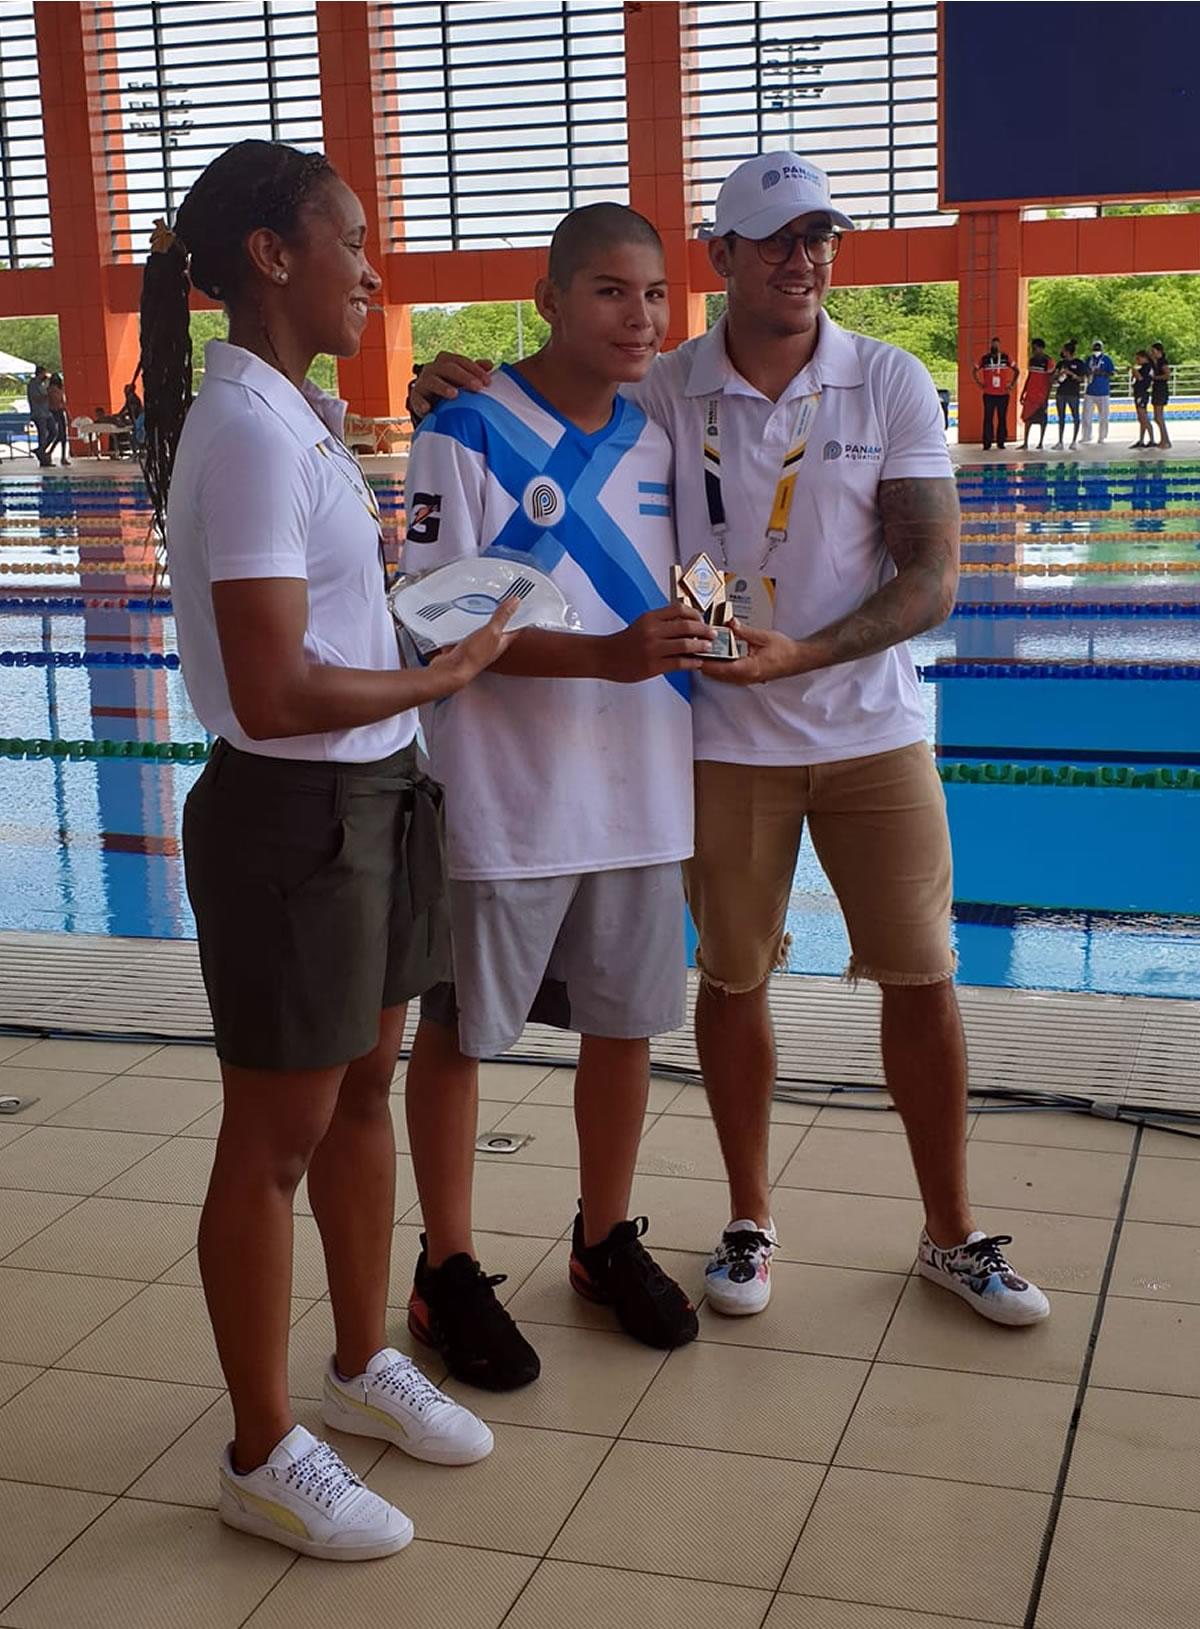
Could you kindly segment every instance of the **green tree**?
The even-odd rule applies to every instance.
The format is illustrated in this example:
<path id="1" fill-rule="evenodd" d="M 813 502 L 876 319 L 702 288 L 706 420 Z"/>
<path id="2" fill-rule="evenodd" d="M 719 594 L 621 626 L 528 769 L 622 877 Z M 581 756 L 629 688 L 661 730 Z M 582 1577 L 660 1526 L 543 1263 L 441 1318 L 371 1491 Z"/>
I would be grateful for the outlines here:
<path id="1" fill-rule="evenodd" d="M 33 363 L 40 363 L 52 371 L 62 371 L 62 359 L 57 316 L 38 316 L 34 317 L 12 317 L 0 319 L 0 349 Z"/>
<path id="2" fill-rule="evenodd" d="M 412 318 L 414 356 L 421 361 L 430 360 L 439 350 L 451 350 L 477 358 L 511 362 L 518 359 L 516 302 L 477 302 L 457 308 L 431 307 L 414 310 Z M 524 355 L 528 355 L 540 348 L 548 334 L 548 328 L 532 301 L 521 302 Z"/>

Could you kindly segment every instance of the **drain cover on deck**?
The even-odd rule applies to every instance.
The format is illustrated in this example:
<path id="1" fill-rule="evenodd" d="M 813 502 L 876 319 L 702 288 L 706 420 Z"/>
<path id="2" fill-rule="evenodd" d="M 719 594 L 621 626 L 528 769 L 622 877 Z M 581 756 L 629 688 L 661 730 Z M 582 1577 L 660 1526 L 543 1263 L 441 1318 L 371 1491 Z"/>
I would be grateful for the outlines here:
<path id="1" fill-rule="evenodd" d="M 0 1096 L 0 1114 L 9 1115 L 14 1115 L 38 1100 L 32 1097 L 25 1098 L 12 1096 Z"/>
<path id="2" fill-rule="evenodd" d="M 532 1134 L 515 1132 L 511 1133 L 492 1132 L 478 1137 L 475 1146 L 477 1152 L 492 1154 L 512 1154 L 517 1152 L 532 1140 Z"/>

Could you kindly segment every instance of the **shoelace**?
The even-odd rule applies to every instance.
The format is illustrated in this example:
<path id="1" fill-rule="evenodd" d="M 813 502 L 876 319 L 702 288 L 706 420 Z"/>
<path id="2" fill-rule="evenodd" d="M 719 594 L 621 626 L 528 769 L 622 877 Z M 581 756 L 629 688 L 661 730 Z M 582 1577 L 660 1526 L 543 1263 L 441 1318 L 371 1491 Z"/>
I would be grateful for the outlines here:
<path id="1" fill-rule="evenodd" d="M 640 1240 L 649 1228 L 648 1217 L 643 1215 L 618 1224 L 612 1231 L 607 1242 L 610 1269 L 624 1267 L 653 1297 L 677 1291 L 677 1287 L 641 1244 Z"/>
<path id="2" fill-rule="evenodd" d="M 759 1251 L 769 1251 L 773 1249 L 773 1242 L 761 1231 L 739 1230 L 735 1232 L 724 1232 L 717 1254 L 718 1259 L 722 1264 L 744 1257 L 748 1258 Z"/>
<path id="3" fill-rule="evenodd" d="M 1014 1242 L 1011 1235 L 996 1235 L 977 1240 L 974 1244 L 962 1247 L 965 1254 L 969 1255 L 986 1273 L 1012 1274 L 1012 1269 L 1000 1247 Z"/>
<path id="4" fill-rule="evenodd" d="M 418 1414 L 423 1414 L 430 1405 L 444 1404 L 450 1401 L 423 1373 L 410 1359 L 400 1359 L 389 1365 L 373 1377 L 373 1383 L 383 1391 L 399 1395 L 405 1402 L 413 1406 Z"/>
<path id="5" fill-rule="evenodd" d="M 348 1493 L 365 1486 L 349 1469 L 330 1445 L 322 1442 L 290 1465 L 283 1476 L 286 1484 L 332 1511 Z"/>
<path id="6" fill-rule="evenodd" d="M 447 1295 L 444 1305 L 439 1301 L 436 1311 L 444 1326 L 455 1328 L 455 1332 L 468 1331 L 474 1334 L 481 1321 L 494 1322 L 498 1320 L 506 1325 L 511 1321 L 495 1294 L 495 1288 L 508 1280 L 506 1274 L 487 1275 L 476 1261 L 473 1265 L 473 1277 L 464 1279 L 460 1293 Z"/>

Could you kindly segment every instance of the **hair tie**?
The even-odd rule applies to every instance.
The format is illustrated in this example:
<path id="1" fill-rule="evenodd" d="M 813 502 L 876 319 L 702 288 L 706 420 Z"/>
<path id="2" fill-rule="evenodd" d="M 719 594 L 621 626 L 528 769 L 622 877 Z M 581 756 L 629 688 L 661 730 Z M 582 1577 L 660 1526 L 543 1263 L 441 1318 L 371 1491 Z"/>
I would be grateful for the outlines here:
<path id="1" fill-rule="evenodd" d="M 154 221 L 150 242 L 151 252 L 165 254 L 177 249 L 186 257 L 186 248 L 175 232 L 161 217 Z"/>

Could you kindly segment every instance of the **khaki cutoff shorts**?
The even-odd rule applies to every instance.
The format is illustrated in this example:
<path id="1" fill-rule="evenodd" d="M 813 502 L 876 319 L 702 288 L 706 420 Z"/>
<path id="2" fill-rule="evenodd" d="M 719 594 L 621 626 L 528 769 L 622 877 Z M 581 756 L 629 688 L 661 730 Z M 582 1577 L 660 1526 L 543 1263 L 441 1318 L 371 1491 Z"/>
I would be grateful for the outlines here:
<path id="1" fill-rule="evenodd" d="M 806 817 L 817 856 L 837 896 L 852 947 L 847 976 L 889 985 L 930 985 L 953 977 L 955 961 L 950 941 L 952 862 L 943 788 L 928 746 L 922 742 L 868 757 L 804 766 L 763 766 L 699 760 L 695 766 L 695 853 L 684 868 L 686 891 L 698 935 L 697 964 L 707 984 L 734 994 L 756 989 L 787 960 L 786 917 Z"/>

